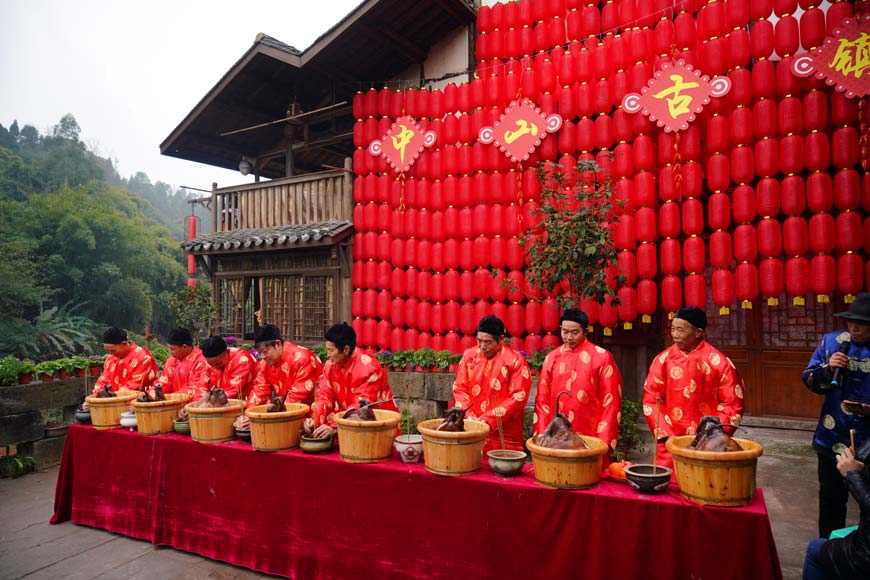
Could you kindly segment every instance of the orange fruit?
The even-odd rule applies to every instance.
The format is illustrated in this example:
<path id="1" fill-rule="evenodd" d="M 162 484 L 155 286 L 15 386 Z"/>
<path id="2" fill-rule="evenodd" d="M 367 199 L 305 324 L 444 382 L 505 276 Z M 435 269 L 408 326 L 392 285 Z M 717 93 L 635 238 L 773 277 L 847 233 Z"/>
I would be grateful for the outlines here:
<path id="1" fill-rule="evenodd" d="M 612 477 L 619 479 L 626 479 L 625 471 L 624 470 L 625 466 L 620 462 L 612 462 L 607 469 L 608 474 Z"/>

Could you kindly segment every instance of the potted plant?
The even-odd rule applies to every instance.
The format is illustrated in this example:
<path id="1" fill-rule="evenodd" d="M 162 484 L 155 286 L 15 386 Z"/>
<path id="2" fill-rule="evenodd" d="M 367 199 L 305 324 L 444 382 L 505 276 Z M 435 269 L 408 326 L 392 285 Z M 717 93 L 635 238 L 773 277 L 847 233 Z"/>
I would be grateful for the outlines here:
<path id="1" fill-rule="evenodd" d="M 89 365 L 89 374 L 92 376 L 99 376 L 102 372 L 104 360 L 104 355 L 91 355 L 87 358 Z"/>
<path id="2" fill-rule="evenodd" d="M 59 359 L 54 359 L 57 366 L 56 370 L 58 378 L 62 380 L 68 379 L 72 374 L 74 370 L 72 359 L 68 358 L 63 358 Z"/>
<path id="3" fill-rule="evenodd" d="M 57 361 L 44 361 L 36 364 L 36 371 L 39 375 L 40 380 L 44 382 L 49 382 L 54 380 L 54 376 L 57 371 L 59 366 Z"/>
<path id="4" fill-rule="evenodd" d="M 77 356 L 69 359 L 73 375 L 77 377 L 84 377 L 86 370 L 89 365 L 87 358 L 81 356 Z"/>
<path id="5" fill-rule="evenodd" d="M 434 371 L 437 372 L 442 373 L 447 371 L 450 365 L 450 361 L 452 354 L 449 350 L 438 351 L 433 353 Z"/>
<path id="6" fill-rule="evenodd" d="M 28 360 L 25 360 L 20 362 L 18 373 L 18 384 L 28 384 L 32 381 L 36 371 L 36 365 L 32 362 Z"/>
<path id="7" fill-rule="evenodd" d="M 14 357 L 8 356 L 1 360 L 0 361 L 0 385 L 5 386 L 15 385 L 18 380 L 20 366 L 20 362 Z"/>
<path id="8" fill-rule="evenodd" d="M 10 446 L 6 445 L 6 455 L 0 458 L 0 477 L 9 478 L 15 478 L 20 476 L 35 469 L 35 462 L 32 456 L 14 455 L 10 455 Z"/>
<path id="9" fill-rule="evenodd" d="M 377 353 L 376 352 L 375 357 L 380 363 L 384 369 L 388 369 L 392 367 L 394 354 L 390 351 L 381 351 Z"/>
<path id="10" fill-rule="evenodd" d="M 458 364 L 462 361 L 462 353 L 458 353 L 454 354 L 451 353 L 448 359 L 449 363 L 448 371 L 453 373 L 457 372 L 458 368 Z"/>
<path id="11" fill-rule="evenodd" d="M 393 352 L 392 363 L 393 369 L 397 371 L 405 371 L 410 372 L 414 365 L 414 352 L 409 350 L 401 350 Z"/>
<path id="12" fill-rule="evenodd" d="M 325 346 L 320 345 L 312 348 L 312 352 L 320 358 L 321 362 L 325 363 L 328 358 L 327 351 Z"/>
<path id="13" fill-rule="evenodd" d="M 424 348 L 414 352 L 414 362 L 418 368 L 418 370 L 428 370 L 435 366 L 435 352 L 430 348 Z"/>
<path id="14" fill-rule="evenodd" d="M 553 348 L 549 348 L 542 351 L 537 351 L 531 354 L 528 358 L 528 363 L 533 375 L 536 376 L 540 373 L 545 359 L 547 355 Z"/>

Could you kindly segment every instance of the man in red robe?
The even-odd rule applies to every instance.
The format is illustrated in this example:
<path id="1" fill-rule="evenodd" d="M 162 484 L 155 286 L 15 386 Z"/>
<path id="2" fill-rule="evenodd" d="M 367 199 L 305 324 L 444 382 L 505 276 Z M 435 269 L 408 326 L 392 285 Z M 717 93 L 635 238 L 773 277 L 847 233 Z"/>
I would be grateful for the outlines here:
<path id="1" fill-rule="evenodd" d="M 740 424 L 744 404 L 744 384 L 731 360 L 705 341 L 706 314 L 698 307 L 683 307 L 676 314 L 671 325 L 671 334 L 674 344 L 654 358 L 644 385 L 643 396 L 643 412 L 658 444 L 658 465 L 673 467 L 673 459 L 664 446 L 669 436 L 693 435 L 702 417 L 709 415 L 718 417 L 721 423 Z"/>
<path id="2" fill-rule="evenodd" d="M 108 384 L 112 391 L 126 390 L 131 391 L 142 391 L 150 388 L 157 377 L 158 368 L 150 352 L 128 340 L 128 336 L 126 331 L 117 327 L 110 327 L 103 335 L 103 345 L 108 355 L 105 360 L 103 372 L 97 380 L 92 395 L 101 390 Z M 87 402 L 82 407 L 87 410 Z"/>
<path id="3" fill-rule="evenodd" d="M 498 431 L 499 416 L 502 426 L 506 449 L 523 450 L 523 411 L 531 389 L 531 375 L 525 358 L 504 342 L 505 331 L 503 322 L 495 316 L 487 316 L 480 320 L 477 329 L 477 346 L 466 350 L 459 364 L 457 375 L 453 388 L 454 404 L 466 410 L 465 417 L 478 419 L 487 423 L 491 430 L 486 439 L 484 451 L 502 448 Z"/>
<path id="4" fill-rule="evenodd" d="M 312 405 L 314 397 L 314 388 L 322 373 L 323 365 L 318 356 L 311 351 L 292 342 L 283 340 L 280 330 L 276 325 L 266 324 L 256 329 L 254 335 L 255 345 L 262 358 L 258 365 L 258 373 L 254 382 L 253 389 L 246 401 L 247 407 L 271 403 L 272 392 L 284 398 L 285 403 L 301 403 Z M 238 429 L 249 429 L 249 417 L 243 416 L 237 424 Z"/>
<path id="5" fill-rule="evenodd" d="M 217 387 L 224 390 L 228 398 L 245 399 L 251 394 L 253 385 L 257 374 L 257 361 L 247 350 L 236 348 L 228 348 L 227 344 L 221 336 L 212 336 L 202 342 L 201 349 L 208 366 L 206 377 L 206 383 L 202 386 L 207 390 L 212 387 Z"/>
<path id="6" fill-rule="evenodd" d="M 619 419 L 622 391 L 622 378 L 611 353 L 586 338 L 585 330 L 588 326 L 588 317 L 584 312 L 574 309 L 564 310 L 560 319 L 561 335 L 564 344 L 548 354 L 545 359 L 539 380 L 535 402 L 534 433 L 544 433 L 557 411 L 566 415 L 574 431 L 583 435 L 597 437 L 609 445 L 611 453 L 615 450 L 619 429 Z M 563 396 L 557 410 L 557 398 L 562 391 L 571 396 Z"/>
<path id="7" fill-rule="evenodd" d="M 371 403 L 391 399 L 393 395 L 388 384 L 386 371 L 374 357 L 356 350 L 356 335 L 353 329 L 344 322 L 331 327 L 325 334 L 325 344 L 329 358 L 324 366 L 316 399 L 312 409 L 312 417 L 305 420 L 304 427 L 307 432 L 318 438 L 330 437 L 336 430 L 334 415 L 351 408 L 359 408 L 359 401 L 362 397 Z M 390 400 L 377 406 L 377 409 L 399 412 L 394 402 Z"/>
<path id="8" fill-rule="evenodd" d="M 167 342 L 171 355 L 167 360 L 156 382 L 162 385 L 163 394 L 180 393 L 191 395 L 191 401 L 196 401 L 205 394 L 206 375 L 208 366 L 199 348 L 193 345 L 193 338 L 189 330 L 182 328 L 176 328 L 170 332 Z"/>

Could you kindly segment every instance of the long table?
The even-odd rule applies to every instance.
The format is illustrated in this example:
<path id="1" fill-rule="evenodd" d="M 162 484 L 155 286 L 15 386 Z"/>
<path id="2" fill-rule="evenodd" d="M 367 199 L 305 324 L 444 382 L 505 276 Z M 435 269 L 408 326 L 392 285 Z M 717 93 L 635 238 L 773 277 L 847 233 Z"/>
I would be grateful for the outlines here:
<path id="1" fill-rule="evenodd" d="M 734 579 L 782 579 L 782 574 L 761 490 L 746 508 L 703 507 L 682 500 L 673 484 L 663 496 L 640 495 L 624 484 L 605 480 L 588 491 L 551 490 L 537 484 L 527 464 L 526 473 L 514 478 L 497 477 L 485 464 L 480 473 L 456 479 L 429 474 L 422 464 L 403 464 L 396 459 L 380 464 L 348 464 L 336 452 L 316 457 L 297 450 L 264 454 L 239 441 L 207 446 L 175 434 L 150 437 L 126 430 L 100 431 L 78 424 L 69 429 L 58 476 L 52 524 L 67 521 L 103 529 L 260 571 L 300 579 L 347 578 L 511 579 L 555 578 Z"/>

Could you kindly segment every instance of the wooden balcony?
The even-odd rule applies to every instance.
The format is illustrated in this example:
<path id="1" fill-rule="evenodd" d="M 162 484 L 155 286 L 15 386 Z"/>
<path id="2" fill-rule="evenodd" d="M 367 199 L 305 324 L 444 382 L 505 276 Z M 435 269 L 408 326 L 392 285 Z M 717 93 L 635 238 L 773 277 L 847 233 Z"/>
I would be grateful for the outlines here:
<path id="1" fill-rule="evenodd" d="M 212 195 L 213 232 L 217 233 L 246 228 L 265 228 L 286 225 L 301 225 L 339 220 L 352 221 L 353 205 L 353 177 L 350 159 L 345 159 L 344 170 L 335 170 L 308 174 L 243 185 L 214 189 Z"/>

